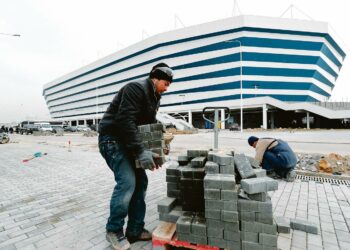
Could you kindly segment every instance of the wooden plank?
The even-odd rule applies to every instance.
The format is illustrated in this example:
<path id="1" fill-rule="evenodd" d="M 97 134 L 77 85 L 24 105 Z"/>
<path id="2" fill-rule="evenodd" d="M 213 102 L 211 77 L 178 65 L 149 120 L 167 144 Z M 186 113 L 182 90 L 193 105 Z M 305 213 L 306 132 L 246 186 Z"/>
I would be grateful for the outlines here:
<path id="1" fill-rule="evenodd" d="M 198 250 L 219 250 L 219 248 L 217 247 L 209 246 L 207 245 L 193 244 L 189 242 L 181 241 L 177 239 L 177 235 L 175 233 L 173 237 L 171 240 L 161 240 L 154 237 L 153 237 L 152 241 L 152 245 L 153 249 L 157 249 L 167 250 L 171 248 L 169 247 L 177 247 L 177 248 L 181 247 L 182 249 L 186 249 L 191 250 L 189 249 Z"/>
<path id="2" fill-rule="evenodd" d="M 153 232 L 153 239 L 156 240 L 164 241 L 168 241 L 172 240 L 174 234 L 176 230 L 176 224 L 167 222 L 160 221 L 159 225 L 157 227 Z"/>

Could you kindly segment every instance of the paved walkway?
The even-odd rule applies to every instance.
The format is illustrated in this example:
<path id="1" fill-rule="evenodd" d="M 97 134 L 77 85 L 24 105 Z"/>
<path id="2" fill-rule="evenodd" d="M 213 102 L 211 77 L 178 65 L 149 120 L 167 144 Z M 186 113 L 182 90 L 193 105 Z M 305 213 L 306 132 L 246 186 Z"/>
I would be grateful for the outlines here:
<path id="1" fill-rule="evenodd" d="M 111 249 L 105 238 L 105 224 L 109 209 L 109 199 L 115 183 L 112 174 L 99 154 L 96 147 L 75 145 L 70 153 L 65 146 L 58 144 L 48 144 L 38 139 L 31 143 L 30 141 L 0 145 L 0 249 Z M 290 183 L 280 182 L 278 191 L 271 193 L 275 214 L 293 218 L 301 218 L 313 221 L 320 225 L 321 234 L 317 235 L 307 234 L 296 230 L 289 235 L 279 235 L 279 248 L 284 249 L 350 249 L 350 236 L 349 232 L 350 222 L 350 192 L 348 187 L 304 182 L 298 182 Z M 166 196 L 165 169 L 153 172 L 148 172 L 149 180 L 149 188 L 147 198 L 146 226 L 152 230 L 158 225 L 158 216 L 156 202 Z M 27 163 L 20 162 L 25 158 L 38 151 L 49 153 L 42 157 L 34 159 Z M 133 244 L 132 249 L 151 249 L 150 242 Z"/>

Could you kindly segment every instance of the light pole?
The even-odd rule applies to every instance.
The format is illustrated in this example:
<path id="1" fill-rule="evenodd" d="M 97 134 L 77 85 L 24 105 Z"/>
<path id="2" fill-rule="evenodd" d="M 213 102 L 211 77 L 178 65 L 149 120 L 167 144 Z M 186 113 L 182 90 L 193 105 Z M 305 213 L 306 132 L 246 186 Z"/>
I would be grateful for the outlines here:
<path id="1" fill-rule="evenodd" d="M 178 96 L 182 98 L 181 107 L 182 109 L 183 107 L 184 100 L 186 95 L 184 94 L 179 94 Z M 186 115 L 185 110 L 183 110 L 183 111 Z M 182 118 L 185 120 L 186 120 L 184 117 Z"/>
<path id="2" fill-rule="evenodd" d="M 237 40 L 230 40 L 225 42 L 232 43 L 234 43 L 235 42 L 239 44 L 240 50 L 239 55 L 240 53 L 240 117 L 241 123 L 240 121 L 241 126 L 240 131 L 243 132 L 243 93 L 242 76 L 242 46 L 241 41 Z"/>
<path id="3" fill-rule="evenodd" d="M 97 81 L 96 83 L 96 131 L 98 131 L 98 113 L 99 109 L 98 106 L 99 106 L 98 91 L 99 85 Z"/>

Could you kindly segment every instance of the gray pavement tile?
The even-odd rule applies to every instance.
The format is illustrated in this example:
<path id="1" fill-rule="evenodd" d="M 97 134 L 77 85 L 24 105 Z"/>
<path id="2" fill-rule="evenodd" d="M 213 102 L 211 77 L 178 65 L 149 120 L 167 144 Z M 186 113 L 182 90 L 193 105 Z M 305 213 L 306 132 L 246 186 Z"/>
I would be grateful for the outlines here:
<path id="1" fill-rule="evenodd" d="M 346 250 L 350 249 L 350 243 L 348 242 L 339 241 L 339 246 L 341 250 Z"/>
<path id="2" fill-rule="evenodd" d="M 329 242 L 324 242 L 323 246 L 324 248 L 324 250 L 338 250 L 340 249 L 338 245 L 337 244 L 327 243 Z"/>
<path id="3" fill-rule="evenodd" d="M 279 234 L 277 239 L 277 243 L 278 249 L 290 249 L 291 245 L 291 237 L 288 233 L 288 235 L 284 234 Z"/>
<path id="4" fill-rule="evenodd" d="M 336 230 L 336 233 L 338 241 L 346 242 L 350 243 L 350 233 L 348 232 L 343 231 L 339 230 Z"/>
<path id="5" fill-rule="evenodd" d="M 42 234 L 37 235 L 32 237 L 30 237 L 24 240 L 22 240 L 16 243 L 15 245 L 17 249 L 22 249 L 22 247 L 24 247 L 28 245 L 34 245 L 34 243 L 42 239 L 46 238 L 47 237 Z"/>
<path id="6" fill-rule="evenodd" d="M 322 241 L 322 237 L 321 235 L 317 235 L 308 233 L 307 236 L 307 243 L 313 245 L 321 247 L 323 246 Z"/>
<path id="7" fill-rule="evenodd" d="M 0 250 L 16 250 L 18 249 L 14 246 L 16 245 L 11 244 L 9 245 L 7 245 L 3 247 L 0 247 Z"/>
<path id="8" fill-rule="evenodd" d="M 18 242 L 27 238 L 27 236 L 25 235 L 21 235 L 13 238 L 11 238 L 1 243 L 0 244 L 0 248 L 3 247 L 7 246 L 8 245 L 14 244 Z"/>
<path id="9" fill-rule="evenodd" d="M 334 235 L 335 231 L 335 230 L 332 222 L 321 222 L 321 231 L 324 232 L 333 233 Z"/>
<path id="10" fill-rule="evenodd" d="M 321 222 L 332 223 L 333 219 L 332 221 L 332 216 L 330 215 L 321 214 L 319 217 L 320 217 L 320 220 Z"/>
<path id="11" fill-rule="evenodd" d="M 333 211 L 331 216 L 333 221 L 344 222 L 345 222 L 345 220 L 342 214 L 340 213 L 341 214 L 333 213 Z"/>
<path id="12" fill-rule="evenodd" d="M 307 244 L 307 249 L 314 250 L 323 250 L 324 249 L 323 246 L 320 246 L 311 244 Z"/>
<path id="13" fill-rule="evenodd" d="M 339 231 L 349 232 L 349 229 L 346 223 L 344 222 L 334 221 L 334 226 L 335 230 L 341 230 Z"/>
<path id="14" fill-rule="evenodd" d="M 335 233 L 332 233 L 323 231 L 321 232 L 322 234 L 322 240 L 325 246 L 326 242 L 327 243 L 335 245 L 337 245 L 337 238 Z"/>

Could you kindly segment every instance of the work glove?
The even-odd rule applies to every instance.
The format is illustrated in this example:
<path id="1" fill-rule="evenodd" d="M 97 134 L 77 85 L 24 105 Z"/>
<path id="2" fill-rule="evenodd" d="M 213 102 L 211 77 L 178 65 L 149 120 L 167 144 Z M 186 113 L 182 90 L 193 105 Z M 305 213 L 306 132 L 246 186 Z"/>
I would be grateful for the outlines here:
<path id="1" fill-rule="evenodd" d="M 135 164 L 136 162 L 136 168 L 142 168 L 146 170 L 148 170 L 146 169 L 153 170 L 154 168 L 158 168 L 160 167 L 156 165 L 154 161 L 154 158 L 159 158 L 159 155 L 148 150 L 144 150 L 136 159 Z"/>

